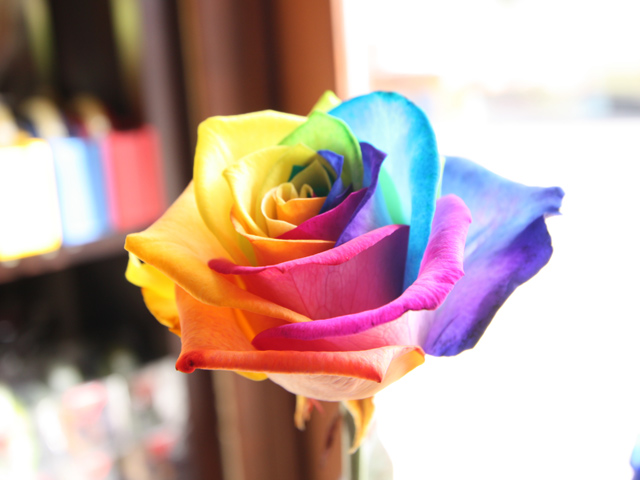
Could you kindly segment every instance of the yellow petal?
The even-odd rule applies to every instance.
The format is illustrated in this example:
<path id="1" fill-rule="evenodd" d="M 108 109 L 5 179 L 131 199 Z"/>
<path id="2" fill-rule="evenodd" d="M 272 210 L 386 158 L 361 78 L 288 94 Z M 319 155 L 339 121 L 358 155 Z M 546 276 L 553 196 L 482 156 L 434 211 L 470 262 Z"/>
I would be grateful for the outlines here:
<path id="1" fill-rule="evenodd" d="M 306 423 L 310 420 L 313 407 L 312 400 L 304 396 L 300 395 L 296 395 L 296 406 L 294 416 L 294 421 L 296 428 L 302 431 L 305 430 Z"/>
<path id="2" fill-rule="evenodd" d="M 267 236 L 263 221 L 256 224 L 257 216 L 256 204 L 263 186 L 263 180 L 290 148 L 285 146 L 272 146 L 250 154 L 239 160 L 233 165 L 225 169 L 223 173 L 230 189 L 233 202 L 233 210 L 235 217 L 244 227 L 246 231 L 254 235 Z"/>
<path id="3" fill-rule="evenodd" d="M 225 169 L 250 153 L 275 145 L 305 121 L 305 118 L 271 111 L 266 111 L 242 115 L 225 117 L 212 117 L 199 125 L 194 167 L 194 182 L 198 208 L 207 227 L 218 239 L 220 243 L 237 263 L 246 262 L 246 258 L 238 244 L 237 235 L 229 220 L 232 203 L 231 193 L 227 183 L 222 174 Z"/>
<path id="4" fill-rule="evenodd" d="M 349 400 L 344 402 L 344 404 L 352 416 L 355 426 L 355 431 L 352 445 L 349 452 L 351 454 L 355 453 L 361 444 L 363 440 L 367 437 L 375 409 L 373 401 L 373 396 L 358 400 Z"/>
<path id="5" fill-rule="evenodd" d="M 316 159 L 321 162 L 327 162 L 313 150 L 303 145 L 299 144 L 291 147 L 281 159 L 273 167 L 265 178 L 259 193 L 256 197 L 255 207 L 255 211 L 260 213 L 256 215 L 256 221 L 261 228 L 266 228 L 266 220 L 262 213 L 262 202 L 266 195 L 274 188 L 289 181 L 293 167 L 305 167 L 310 163 Z"/>
<path id="6" fill-rule="evenodd" d="M 125 248 L 146 263 L 152 265 L 172 281 L 200 301 L 207 304 L 241 309 L 288 321 L 310 321 L 306 317 L 247 292 L 231 281 L 212 271 L 208 266 L 208 260 L 215 258 L 231 259 L 228 253 L 213 234 L 208 230 L 198 212 L 192 183 L 161 218 L 145 231 L 127 236 Z"/>
<path id="7" fill-rule="evenodd" d="M 181 326 L 176 304 L 175 302 L 175 298 L 166 298 L 153 289 L 146 288 L 142 288 L 141 291 L 145 304 L 152 315 L 163 325 L 167 326 L 171 332 L 179 336 L 181 335 Z"/>
<path id="8" fill-rule="evenodd" d="M 278 220 L 277 203 L 278 190 L 289 184 L 282 184 L 281 186 L 275 187 L 264 196 L 261 205 L 261 214 L 266 223 L 267 227 L 268 236 L 272 238 L 276 238 L 295 228 L 295 225 L 284 221 Z"/>
<path id="9" fill-rule="evenodd" d="M 125 276 L 129 282 L 141 288 L 143 299 L 148 309 L 160 323 L 166 326 L 176 335 L 180 335 L 180 325 L 175 298 L 175 285 L 168 277 L 151 265 L 142 263 L 135 255 L 130 254 Z"/>
<path id="10" fill-rule="evenodd" d="M 268 378 L 267 374 L 260 372 L 250 372 L 236 371 L 238 374 L 248 379 L 255 381 L 262 381 L 267 379 Z"/>
<path id="11" fill-rule="evenodd" d="M 129 260 L 125 274 L 126 279 L 131 283 L 137 286 L 154 290 L 157 294 L 166 298 L 175 299 L 175 285 L 167 276 L 151 265 L 142 263 L 135 255 L 130 253 Z"/>
<path id="12" fill-rule="evenodd" d="M 313 192 L 311 188 L 306 183 L 302 187 L 302 192 L 299 194 L 294 184 L 288 182 L 280 185 L 274 188 L 265 195 L 262 201 L 261 212 L 266 221 L 268 236 L 272 238 L 276 238 L 293 229 L 305 221 L 317 215 L 324 204 L 326 197 L 309 197 Z"/>
<path id="13" fill-rule="evenodd" d="M 232 211 L 235 218 L 243 227 L 246 232 L 258 236 L 278 236 L 294 227 L 286 228 L 280 233 L 276 234 L 270 233 L 269 226 L 264 214 L 264 200 L 273 189 L 281 185 L 296 185 L 296 180 L 302 188 L 302 183 L 310 183 L 315 188 L 328 191 L 331 187 L 331 182 L 328 174 L 323 164 L 324 160 L 312 150 L 301 145 L 291 147 L 283 146 L 268 147 L 262 150 L 249 154 L 224 170 L 223 174 L 228 184 L 233 202 Z M 290 183 L 287 182 L 294 166 L 305 167 Z M 297 190 L 294 189 L 293 199 L 298 196 Z"/>

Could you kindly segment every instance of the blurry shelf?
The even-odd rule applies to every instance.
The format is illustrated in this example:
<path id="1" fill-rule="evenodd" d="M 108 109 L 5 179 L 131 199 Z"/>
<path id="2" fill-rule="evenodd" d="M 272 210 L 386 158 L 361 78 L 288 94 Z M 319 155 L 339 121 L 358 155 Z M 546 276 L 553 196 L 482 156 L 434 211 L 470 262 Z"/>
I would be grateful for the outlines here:
<path id="1" fill-rule="evenodd" d="M 56 251 L 42 255 L 34 256 L 8 262 L 0 262 L 0 285 L 22 278 L 37 276 L 42 274 L 59 271 L 77 265 L 113 256 L 124 252 L 124 245 L 126 233 L 113 234 L 91 243 L 70 247 L 63 247 Z"/>

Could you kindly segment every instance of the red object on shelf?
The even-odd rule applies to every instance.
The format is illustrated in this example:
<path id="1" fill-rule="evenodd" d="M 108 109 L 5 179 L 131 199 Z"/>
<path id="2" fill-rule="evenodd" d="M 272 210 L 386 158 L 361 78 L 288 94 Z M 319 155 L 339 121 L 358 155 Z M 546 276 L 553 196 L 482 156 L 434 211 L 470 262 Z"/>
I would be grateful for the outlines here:
<path id="1" fill-rule="evenodd" d="M 127 231 L 146 226 L 154 221 L 163 213 L 166 205 L 159 144 L 155 130 L 148 125 L 136 130 L 113 131 L 106 136 L 102 144 L 110 223 L 115 230 Z"/>

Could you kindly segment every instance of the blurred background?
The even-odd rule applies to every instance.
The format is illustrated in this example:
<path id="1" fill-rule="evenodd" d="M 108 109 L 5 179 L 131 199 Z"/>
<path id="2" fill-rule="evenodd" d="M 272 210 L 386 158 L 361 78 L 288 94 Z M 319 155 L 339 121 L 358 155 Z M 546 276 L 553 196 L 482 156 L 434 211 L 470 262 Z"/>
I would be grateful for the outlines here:
<path id="1" fill-rule="evenodd" d="M 637 186 L 640 139 L 640 33 L 634 24 L 640 8 L 636 0 L 447 0 L 316 0 L 305 2 L 290 0 L 0 0 L 0 479 L 233 479 L 323 479 L 632 478 L 630 459 L 640 428 L 640 320 L 634 300 L 638 286 Z M 222 372 L 181 375 L 172 366 L 180 346 L 147 312 L 137 288 L 125 282 L 124 236 L 152 223 L 189 183 L 198 122 L 212 115 L 234 114 L 270 108 L 304 115 L 327 88 L 345 98 L 379 89 L 400 91 L 429 113 L 442 154 L 465 156 L 510 179 L 531 185 L 564 187 L 563 216 L 547 220 L 556 250 L 548 266 L 510 297 L 476 348 L 453 358 L 433 358 L 379 395 L 375 435 L 354 458 L 346 456 L 348 428 L 336 404 L 325 404 L 304 433 L 293 429 L 294 398 L 278 387 Z"/>

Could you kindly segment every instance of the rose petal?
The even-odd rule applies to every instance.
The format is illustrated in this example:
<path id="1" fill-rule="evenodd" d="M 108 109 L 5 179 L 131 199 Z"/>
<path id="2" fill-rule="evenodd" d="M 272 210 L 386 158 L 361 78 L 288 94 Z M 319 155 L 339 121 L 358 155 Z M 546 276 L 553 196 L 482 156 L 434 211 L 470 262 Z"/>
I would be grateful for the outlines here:
<path id="1" fill-rule="evenodd" d="M 304 168 L 295 174 L 289 181 L 291 183 L 295 186 L 298 191 L 302 191 L 302 187 L 306 184 L 310 186 L 317 197 L 325 197 L 330 190 L 332 185 L 332 181 L 325 165 L 328 163 L 322 156 L 318 155 L 318 158 L 311 162 Z"/>
<path id="2" fill-rule="evenodd" d="M 374 194 L 378 183 L 378 178 L 381 166 L 385 160 L 386 154 L 366 143 L 361 143 L 364 170 L 363 185 L 366 189 L 365 195 L 356 209 L 337 242 L 338 246 L 363 234 L 381 227 L 387 225 L 391 224 L 391 220 L 384 204 L 377 203 L 374 198 Z"/>
<path id="3" fill-rule="evenodd" d="M 337 246 L 363 234 L 391 223 L 384 203 L 380 204 L 376 201 L 374 194 L 376 189 L 380 167 L 386 155 L 365 142 L 361 146 L 363 161 L 363 188 L 351 194 L 339 204 L 339 196 L 334 199 L 336 207 L 310 219 L 279 237 L 283 239 L 324 239 L 336 241 Z"/>
<path id="4" fill-rule="evenodd" d="M 140 287 L 145 304 L 154 317 L 162 324 L 166 326 L 174 333 L 179 336 L 180 334 L 180 324 L 177 309 L 175 302 L 175 284 L 167 277 L 154 267 L 148 264 L 144 264 L 134 255 L 130 254 L 125 276 L 129 282 Z"/>
<path id="5" fill-rule="evenodd" d="M 311 111 L 319 110 L 320 111 L 326 112 L 334 108 L 341 103 L 341 100 L 337 97 L 333 91 L 327 90 L 322 95 L 313 107 Z"/>
<path id="6" fill-rule="evenodd" d="M 282 146 L 273 146 L 248 154 L 229 167 L 224 170 L 223 174 L 227 182 L 233 201 L 232 209 L 236 218 L 243 226 L 246 231 L 254 235 L 266 236 L 267 228 L 267 223 L 262 211 L 262 205 L 263 199 L 269 191 L 287 181 L 293 167 L 305 167 L 310 164 L 318 164 L 316 168 L 323 169 L 318 163 L 326 161 L 314 151 L 302 145 L 297 145 L 292 147 Z"/>
<path id="7" fill-rule="evenodd" d="M 454 157 L 446 157 L 442 186 L 442 194 L 452 193 L 460 197 L 469 207 L 473 216 L 473 222 L 470 228 L 465 249 L 465 256 L 469 256 L 474 251 L 479 248 L 494 250 L 507 245 L 534 220 L 540 216 L 558 214 L 564 192 L 559 188 L 528 187 L 503 178 L 468 160 Z"/>
<path id="8" fill-rule="evenodd" d="M 351 193 L 348 197 L 334 208 L 326 212 L 320 214 L 304 222 L 297 227 L 280 236 L 279 238 L 288 240 L 299 239 L 310 239 L 327 240 L 335 242 L 339 237 L 360 205 L 367 192 L 367 189 L 361 189 L 356 192 Z"/>
<path id="9" fill-rule="evenodd" d="M 196 204 L 193 184 L 190 185 L 163 216 L 145 231 L 127 236 L 125 248 L 147 264 L 151 265 L 176 284 L 184 289 L 201 302 L 222 306 L 238 308 L 290 321 L 309 321 L 305 317 L 245 291 L 232 282 L 208 268 L 207 263 L 210 258 L 230 258 L 228 251 L 222 247 L 216 237 L 209 231 L 199 214 Z"/>
<path id="10" fill-rule="evenodd" d="M 341 177 L 344 185 L 352 185 L 355 190 L 362 187 L 362 158 L 359 143 L 347 125 L 339 119 L 320 111 L 314 111 L 309 116 L 306 122 L 299 127 L 282 141 L 281 145 L 290 145 L 303 144 L 314 150 L 329 150 L 343 156 L 345 161 Z"/>
<path id="11" fill-rule="evenodd" d="M 247 371 L 268 373 L 270 378 L 291 392 L 322 400 L 339 400 L 365 398 L 370 396 L 424 361 L 421 348 L 389 346 L 362 352 L 285 352 L 255 350 L 239 323 L 234 310 L 206 305 L 199 302 L 182 290 L 176 289 L 176 298 L 182 325 L 182 350 L 175 368 L 188 374 L 197 368 Z"/>
<path id="12" fill-rule="evenodd" d="M 350 400 L 344 403 L 346 407 L 352 416 L 355 428 L 355 432 L 353 436 L 353 441 L 349 451 L 350 454 L 355 453 L 363 441 L 367 436 L 372 422 L 375 409 L 373 401 L 373 396 L 358 400 Z"/>
<path id="13" fill-rule="evenodd" d="M 269 237 L 279 237 L 296 228 L 296 226 L 313 217 L 318 214 L 325 200 L 325 197 L 311 197 L 305 196 L 307 191 L 311 188 L 307 185 L 303 186 L 303 190 L 302 194 L 296 190 L 295 186 L 291 183 L 284 183 L 276 187 L 266 194 L 262 201 L 261 210 L 262 215 L 266 221 L 267 229 Z"/>
<path id="14" fill-rule="evenodd" d="M 368 329 L 349 334 L 331 336 L 315 339 L 299 339 L 281 335 L 277 328 L 273 331 L 266 331 L 257 335 L 253 342 L 257 348 L 274 350 L 293 351 L 351 351 L 368 350 L 387 345 L 406 346 L 415 346 L 424 344 L 435 316 L 435 310 L 408 310 L 399 317 L 390 321 L 376 325 Z"/>
<path id="15" fill-rule="evenodd" d="M 365 379 L 354 376 L 341 376 L 326 374 L 299 374 L 293 375 L 269 374 L 270 379 L 292 393 L 326 401 L 359 400 L 373 396 L 424 362 L 424 354 L 420 348 L 410 347 L 387 346 L 372 350 L 356 352 L 335 352 L 333 357 L 331 352 L 271 352 L 286 354 L 317 355 L 329 361 L 333 358 L 353 363 L 352 369 L 357 372 L 364 362 L 366 371 L 373 367 L 375 372 L 375 379 Z"/>
<path id="16" fill-rule="evenodd" d="M 228 184 L 233 202 L 232 209 L 237 220 L 241 222 L 245 230 L 255 235 L 267 236 L 264 219 L 258 220 L 258 211 L 255 207 L 263 186 L 262 181 L 287 152 L 291 153 L 291 148 L 283 146 L 271 146 L 249 154 L 238 160 L 232 165 L 224 170 L 223 174 Z M 315 153 L 308 149 L 308 152 L 299 152 L 301 156 L 300 161 L 308 161 Z"/>
<path id="17" fill-rule="evenodd" d="M 465 250 L 465 276 L 456 286 L 436 313 L 434 322 L 424 346 L 425 350 L 432 355 L 454 355 L 475 345 L 499 308 L 516 288 L 537 273 L 548 261 L 552 252 L 551 241 L 544 220 L 545 216 L 557 213 L 564 193 L 558 188 L 540 188 L 528 187 L 506 180 L 467 160 L 447 157 L 442 186 L 443 193 L 454 193 L 461 196 L 470 208 L 474 219 Z"/>
<path id="18" fill-rule="evenodd" d="M 303 169 L 311 162 L 317 159 L 323 162 L 326 161 L 313 150 L 303 145 L 299 144 L 294 146 L 288 147 L 289 149 L 282 159 L 273 165 L 265 172 L 259 193 L 256 197 L 255 205 L 255 209 L 259 210 L 263 197 L 273 188 L 283 183 L 289 182 L 293 170 L 297 168 Z M 261 177 L 257 177 L 252 180 L 256 181 Z"/>
<path id="19" fill-rule="evenodd" d="M 276 205 L 278 218 L 297 226 L 312 217 L 318 214 L 325 200 L 325 197 L 315 197 L 313 198 L 296 198 L 288 201 L 281 205 Z"/>
<path id="20" fill-rule="evenodd" d="M 438 200 L 430 241 L 420 266 L 418 279 L 396 299 L 379 308 L 348 315 L 297 325 L 286 325 L 265 331 L 255 337 L 254 344 L 261 349 L 302 349 L 306 350 L 316 348 L 342 350 L 341 337 L 366 333 L 352 338 L 344 338 L 350 349 L 361 348 L 368 348 L 372 345 L 387 344 L 387 339 L 376 336 L 385 329 L 373 330 L 373 327 L 398 319 L 409 310 L 434 310 L 442 303 L 455 284 L 462 276 L 463 249 L 470 218 L 469 210 L 459 198 L 452 195 L 448 195 Z M 328 343 L 322 343 L 315 346 L 309 341 L 326 339 Z M 406 328 L 399 323 L 399 328 Z"/>
<path id="21" fill-rule="evenodd" d="M 398 94 L 386 92 L 376 92 L 346 101 L 334 109 L 329 113 L 346 122 L 360 141 L 370 143 L 388 155 L 382 171 L 387 172 L 390 178 L 382 173 L 380 179 L 382 192 L 389 207 L 393 223 L 402 223 L 411 225 L 404 283 L 405 290 L 418 277 L 418 266 L 427 245 L 435 207 L 436 193 L 440 177 L 440 165 L 434 134 L 426 116 L 417 106 Z M 393 207 L 392 198 L 394 190 L 398 194 L 401 206 L 398 212 Z"/>
<path id="22" fill-rule="evenodd" d="M 158 293 L 158 295 L 171 299 L 175 299 L 175 284 L 170 279 L 157 269 L 151 265 L 142 263 L 139 258 L 130 253 L 127 267 L 125 273 L 125 278 L 131 283 L 139 287 L 152 289 Z"/>
<path id="23" fill-rule="evenodd" d="M 361 236 L 349 243 L 313 256 L 294 260 L 269 267 L 248 267 L 238 266 L 227 260 L 211 260 L 208 265 L 218 273 L 238 276 L 249 292 L 298 312 L 312 319 L 329 318 L 374 309 L 393 301 L 400 295 L 403 275 L 403 252 L 406 248 L 408 230 L 406 226 L 391 225 Z"/>
<path id="24" fill-rule="evenodd" d="M 344 184 L 341 177 L 344 160 L 343 156 L 327 150 L 319 150 L 318 154 L 322 156 L 330 165 L 337 176 L 327 196 L 325 203 L 322 208 L 320 213 L 324 213 L 339 205 L 348 195 L 353 190 L 349 186 Z"/>
<path id="25" fill-rule="evenodd" d="M 333 248 L 336 242 L 324 240 L 284 240 L 277 238 L 264 237 L 253 235 L 245 231 L 242 225 L 236 220 L 232 213 L 231 220 L 237 232 L 249 242 L 255 254 L 257 265 L 273 265 L 292 260 L 317 254 Z M 215 255 L 209 258 L 222 258 Z"/>
<path id="26" fill-rule="evenodd" d="M 294 422 L 296 426 L 299 430 L 304 431 L 306 427 L 306 423 L 310 420 L 312 411 L 314 406 L 318 402 L 313 399 L 310 399 L 301 395 L 296 395 L 296 407 L 294 415 Z"/>
<path id="27" fill-rule="evenodd" d="M 198 208 L 206 225 L 216 236 L 221 244 L 236 262 L 246 264 L 247 260 L 239 247 L 235 230 L 229 220 L 229 215 L 232 205 L 231 193 L 222 172 L 241 158 L 251 153 L 277 144 L 306 120 L 305 118 L 271 111 L 265 111 L 242 115 L 225 117 L 212 117 L 201 123 L 198 130 L 198 141 L 195 154 L 194 173 L 194 182 Z"/>

